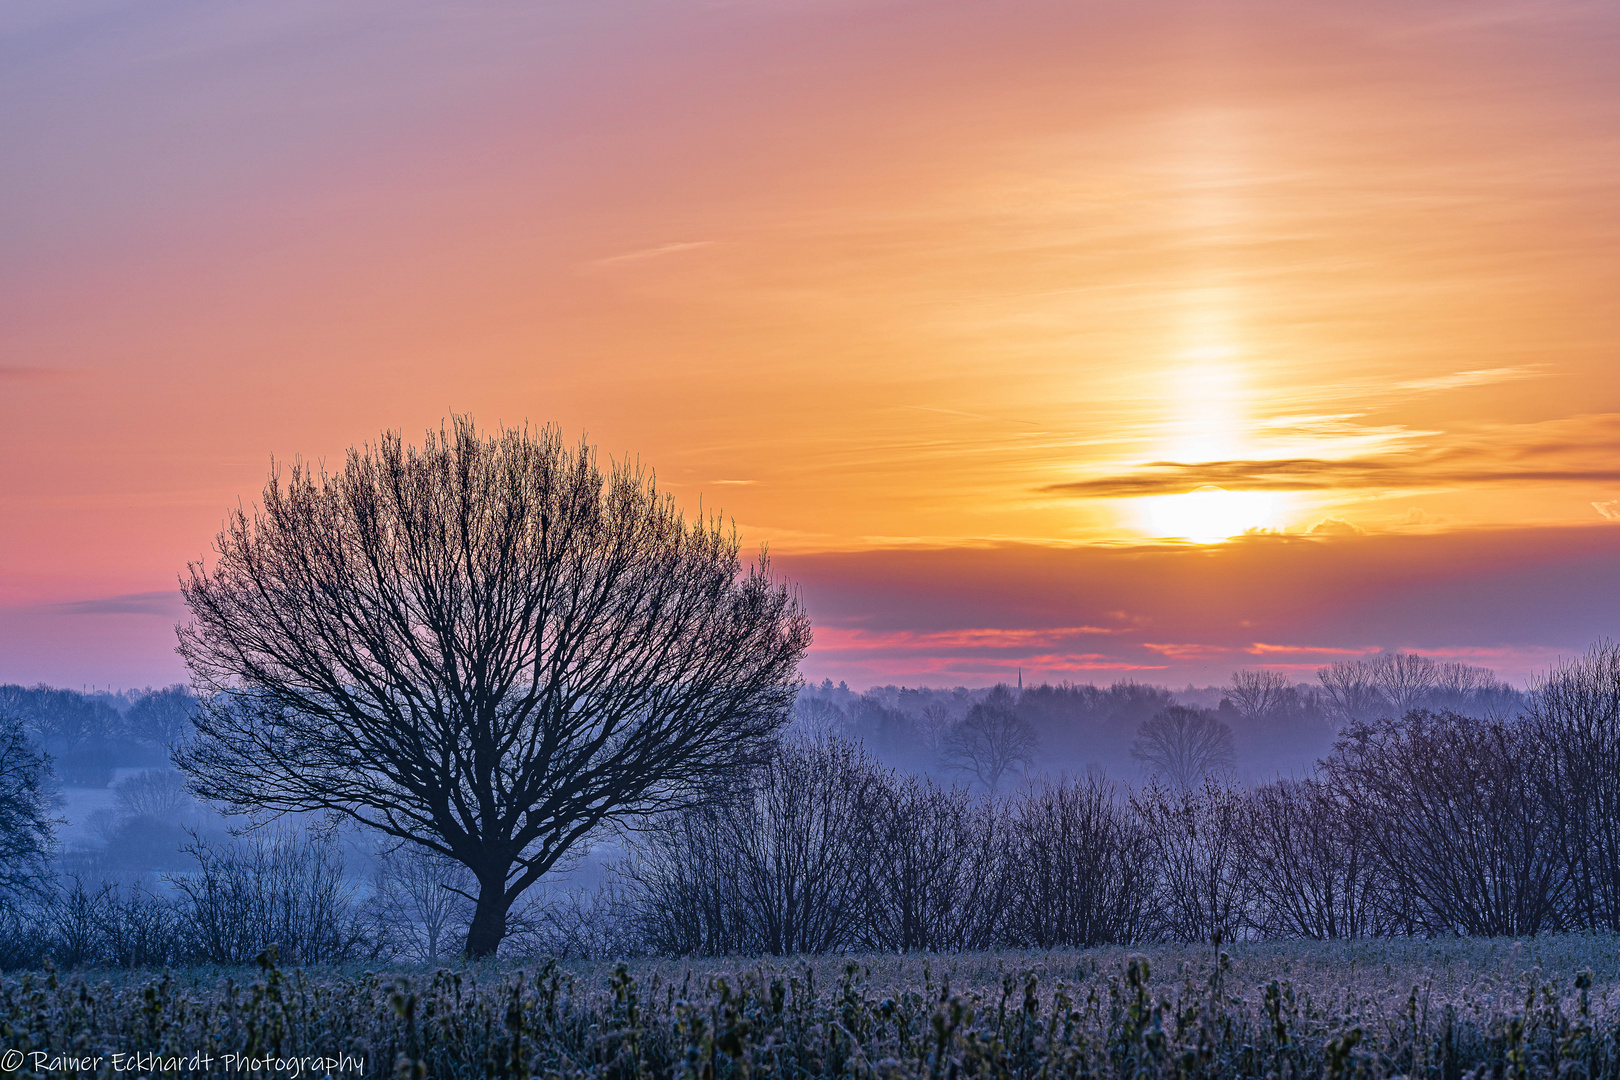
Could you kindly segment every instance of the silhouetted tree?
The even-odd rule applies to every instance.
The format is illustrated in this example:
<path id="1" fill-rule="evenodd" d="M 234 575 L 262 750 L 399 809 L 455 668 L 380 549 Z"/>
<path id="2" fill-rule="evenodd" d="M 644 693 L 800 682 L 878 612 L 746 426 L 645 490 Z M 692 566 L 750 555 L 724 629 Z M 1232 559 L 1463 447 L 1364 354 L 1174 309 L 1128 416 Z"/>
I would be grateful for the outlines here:
<path id="1" fill-rule="evenodd" d="M 272 944 L 285 961 L 296 964 L 327 963 L 355 958 L 369 951 L 368 936 L 355 904 L 355 888 L 345 880 L 341 856 L 333 839 L 312 838 L 284 827 L 219 844 L 195 836 L 186 849 L 197 861 L 197 871 L 169 878 L 179 895 L 182 917 L 196 955 L 214 963 L 246 964 Z"/>
<path id="2" fill-rule="evenodd" d="M 1556 822 L 1561 853 L 1571 868 L 1571 904 L 1575 924 L 1584 928 L 1612 931 L 1620 930 L 1620 767 L 1620 646 L 1606 640 L 1596 644 L 1582 657 L 1556 666 L 1533 686 L 1526 709 L 1526 722 L 1536 753 L 1532 759 L 1541 797 Z"/>
<path id="3" fill-rule="evenodd" d="M 1357 659 L 1336 662 L 1329 666 L 1318 669 L 1318 677 L 1328 698 L 1334 720 L 1341 727 L 1374 719 L 1387 708 L 1387 703 L 1379 686 L 1376 667 L 1367 661 Z"/>
<path id="4" fill-rule="evenodd" d="M 1190 787 L 1210 772 L 1230 767 L 1236 762 L 1231 728 L 1209 711 L 1181 706 L 1169 706 L 1142 724 L 1132 748 L 1132 756 L 1154 769 L 1181 789 Z"/>
<path id="5" fill-rule="evenodd" d="M 1007 817 L 999 801 L 976 798 L 961 788 L 946 789 L 923 777 L 887 774 L 878 786 L 870 837 L 858 859 L 867 876 L 863 886 L 865 909 L 857 940 L 864 947 L 886 951 L 959 950 L 995 947 L 1011 895 L 1002 869 Z"/>
<path id="6" fill-rule="evenodd" d="M 627 872 L 638 895 L 633 901 L 646 934 L 658 950 L 678 952 L 766 952 L 776 955 L 823 952 L 852 945 L 867 911 L 862 891 L 870 877 L 866 863 L 876 851 L 874 842 L 880 794 L 888 773 L 852 742 L 819 738 L 785 743 L 753 777 L 749 787 L 729 798 L 670 815 L 647 835 L 650 843 Z"/>
<path id="7" fill-rule="evenodd" d="M 212 567 L 194 563 L 181 587 L 194 619 L 180 630 L 180 649 L 203 701 L 194 737 L 174 756 L 201 795 L 243 812 L 325 811 L 423 846 L 465 864 L 479 883 L 466 948 L 475 957 L 495 952 L 513 902 L 583 839 L 626 816 L 676 808 L 703 797 L 713 778 L 755 761 L 790 715 L 810 625 L 793 590 L 771 578 L 765 558 L 745 572 L 735 536 L 715 520 L 689 524 L 640 467 L 617 464 L 605 477 L 590 446 L 567 450 L 555 428 L 507 430 L 483 439 L 463 417 L 416 449 L 387 433 L 376 446 L 353 450 L 335 476 L 296 464 L 287 478 L 273 472 L 258 511 L 229 516 Z"/>
<path id="8" fill-rule="evenodd" d="M 1572 868 L 1560 850 L 1557 823 L 1541 799 L 1532 762 L 1536 749 L 1523 729 L 1508 723 L 1415 711 L 1403 718 L 1347 728 L 1326 763 L 1325 774 L 1397 894 L 1395 915 L 1403 905 L 1417 925 L 1428 931 L 1490 936 L 1534 933 L 1556 927 Z"/>
<path id="9" fill-rule="evenodd" d="M 46 861 L 53 843 L 52 792 L 49 759 L 30 742 L 19 718 L 0 715 L 0 909 L 22 897 L 41 895 L 46 887 Z"/>
<path id="10" fill-rule="evenodd" d="M 1153 878 L 1149 835 L 1107 781 L 1097 778 L 1043 783 L 1016 797 L 1004 866 L 1007 875 L 1008 937 L 1018 945 L 1037 948 L 1082 947 L 1137 941 L 1151 929 L 1156 883 Z"/>
<path id="11" fill-rule="evenodd" d="M 1233 940 L 1249 919 L 1253 887 L 1244 841 L 1248 820 L 1247 797 L 1242 789 L 1207 776 L 1201 785 L 1171 790 L 1154 781 L 1132 795 L 1131 806 L 1147 833 L 1147 859 L 1156 877 L 1157 915 L 1161 933 L 1177 941 L 1221 944 Z"/>
<path id="12" fill-rule="evenodd" d="M 951 728 L 945 740 L 942 761 L 947 768 L 976 779 L 992 792 L 997 790 L 1002 779 L 1013 769 L 1031 764 L 1039 744 L 1035 729 L 1017 713 L 1015 698 L 1006 686 L 996 686 L 984 701 L 972 705 L 965 717 Z"/>
<path id="13" fill-rule="evenodd" d="M 1328 939 L 1363 937 L 1380 929 L 1377 868 L 1356 820 L 1329 787 L 1313 778 L 1302 781 L 1280 781 L 1257 788 L 1250 796 L 1245 839 L 1256 899 L 1253 923 L 1265 936 Z"/>
<path id="14" fill-rule="evenodd" d="M 1378 686 L 1395 715 L 1400 716 L 1427 703 L 1427 699 L 1436 686 L 1437 666 L 1429 659 L 1420 655 L 1396 652 L 1373 660 L 1373 668 Z"/>

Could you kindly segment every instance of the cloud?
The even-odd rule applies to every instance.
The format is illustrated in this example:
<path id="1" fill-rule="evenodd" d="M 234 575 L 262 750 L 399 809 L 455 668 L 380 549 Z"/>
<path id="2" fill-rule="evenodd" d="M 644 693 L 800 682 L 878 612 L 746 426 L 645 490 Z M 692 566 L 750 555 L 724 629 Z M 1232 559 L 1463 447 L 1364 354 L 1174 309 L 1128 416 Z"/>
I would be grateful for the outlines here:
<path id="1" fill-rule="evenodd" d="M 1328 517 L 1312 527 L 1308 530 L 1311 535 L 1338 536 L 1361 535 L 1366 531 L 1351 523 L 1335 517 Z"/>
<path id="2" fill-rule="evenodd" d="M 185 609 L 181 595 L 176 591 L 157 591 L 121 595 L 91 600 L 68 602 L 51 605 L 52 609 L 63 614 L 78 615 L 147 615 L 173 618 L 184 614 Z"/>
<path id="3" fill-rule="evenodd" d="M 1278 654 L 1288 655 L 1350 657 L 1374 654 L 1381 650 L 1376 646 L 1360 647 L 1332 647 L 1254 642 L 1242 651 L 1258 656 L 1266 656 Z"/>
<path id="4" fill-rule="evenodd" d="M 1197 462 L 1151 461 L 1129 472 L 1045 486 L 1041 491 L 1090 498 L 1124 498 L 1183 493 L 1208 485 L 1231 490 L 1298 491 L 1392 489 L 1568 483 L 1607 483 L 1620 480 L 1620 469 L 1613 464 L 1620 451 L 1620 416 L 1609 414 L 1550 424 L 1507 428 L 1449 446 L 1425 449 L 1413 448 L 1343 458 L 1299 457 L 1221 460 Z"/>
<path id="5" fill-rule="evenodd" d="M 906 630 L 879 631 L 833 626 L 817 626 L 815 633 L 815 645 L 820 649 L 852 649 L 866 651 L 927 652 L 941 649 L 1018 650 L 1050 648 L 1076 636 L 1107 635 L 1130 632 L 1106 627 L 1086 626 L 1039 628 L 965 628 L 928 632 Z M 1104 656 L 1088 653 L 1075 658 L 1087 660 L 1102 660 Z"/>
<path id="6" fill-rule="evenodd" d="M 1611 520 L 1620 520 L 1620 500 L 1603 501 L 1590 503 L 1603 518 Z"/>
<path id="7" fill-rule="evenodd" d="M 1180 660 L 1190 660 L 1211 658 L 1231 651 L 1228 647 L 1215 645 L 1196 643 L 1152 643 L 1144 642 L 1143 647 L 1171 659 Z"/>

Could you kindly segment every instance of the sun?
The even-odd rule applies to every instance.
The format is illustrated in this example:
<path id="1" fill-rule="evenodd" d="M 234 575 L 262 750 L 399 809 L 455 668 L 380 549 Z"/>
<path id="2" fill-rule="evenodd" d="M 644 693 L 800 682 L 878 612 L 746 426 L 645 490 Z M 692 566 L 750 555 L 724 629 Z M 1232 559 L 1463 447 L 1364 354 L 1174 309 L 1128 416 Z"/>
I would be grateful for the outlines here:
<path id="1" fill-rule="evenodd" d="M 1158 537 L 1184 539 L 1201 544 L 1219 543 L 1251 530 L 1273 528 L 1278 509 L 1274 494 L 1263 491 L 1230 491 L 1209 484 L 1186 493 L 1142 499 L 1145 517 L 1152 534 Z"/>

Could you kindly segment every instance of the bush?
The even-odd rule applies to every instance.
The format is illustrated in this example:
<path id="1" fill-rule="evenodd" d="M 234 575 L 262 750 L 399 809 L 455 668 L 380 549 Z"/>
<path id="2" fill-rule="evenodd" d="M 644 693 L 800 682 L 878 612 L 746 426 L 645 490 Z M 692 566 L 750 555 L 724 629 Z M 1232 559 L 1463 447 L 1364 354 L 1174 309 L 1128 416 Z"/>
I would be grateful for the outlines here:
<path id="1" fill-rule="evenodd" d="M 344 881 L 342 860 L 333 842 L 310 839 L 286 828 L 220 844 L 194 837 L 187 849 L 200 866 L 196 872 L 170 879 L 181 895 L 179 908 L 195 957 L 218 963 L 246 963 L 272 945 L 287 962 L 308 964 L 348 960 L 369 953 L 369 938 L 351 886 Z"/>

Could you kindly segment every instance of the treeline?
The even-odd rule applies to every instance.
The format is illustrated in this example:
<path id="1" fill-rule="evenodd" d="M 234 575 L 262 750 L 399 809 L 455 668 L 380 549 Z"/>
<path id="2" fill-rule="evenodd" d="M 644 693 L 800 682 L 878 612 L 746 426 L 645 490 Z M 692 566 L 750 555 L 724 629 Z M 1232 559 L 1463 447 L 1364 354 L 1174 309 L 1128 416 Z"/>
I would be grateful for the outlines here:
<path id="1" fill-rule="evenodd" d="M 1121 777 L 1164 766 L 1144 757 L 1143 730 L 1173 708 L 1193 709 L 1198 719 L 1185 721 L 1223 734 L 1219 763 L 1250 779 L 1307 769 L 1330 751 L 1337 733 L 1350 725 L 1421 709 L 1480 718 L 1512 717 L 1522 709 L 1525 696 L 1486 668 L 1398 652 L 1337 662 L 1319 669 L 1312 682 L 1296 682 L 1272 670 L 1238 670 L 1228 686 L 1180 690 L 1122 680 L 1108 687 L 1069 683 L 954 690 L 884 686 L 859 694 L 829 680 L 800 692 L 795 728 L 802 733 L 828 734 L 858 742 L 887 764 L 990 788 L 1026 772 L 1038 759 L 1045 771 L 1061 769 L 1075 773 L 1102 770 Z"/>
<path id="2" fill-rule="evenodd" d="M 168 748 L 187 736 L 198 704 L 187 687 L 182 685 L 122 694 L 89 694 L 44 686 L 28 687 L 0 684 L 0 716 L 19 723 L 36 747 L 51 757 L 53 775 L 61 783 L 78 787 L 105 787 L 112 781 L 115 769 L 122 766 L 158 765 L 168 763 Z"/>

